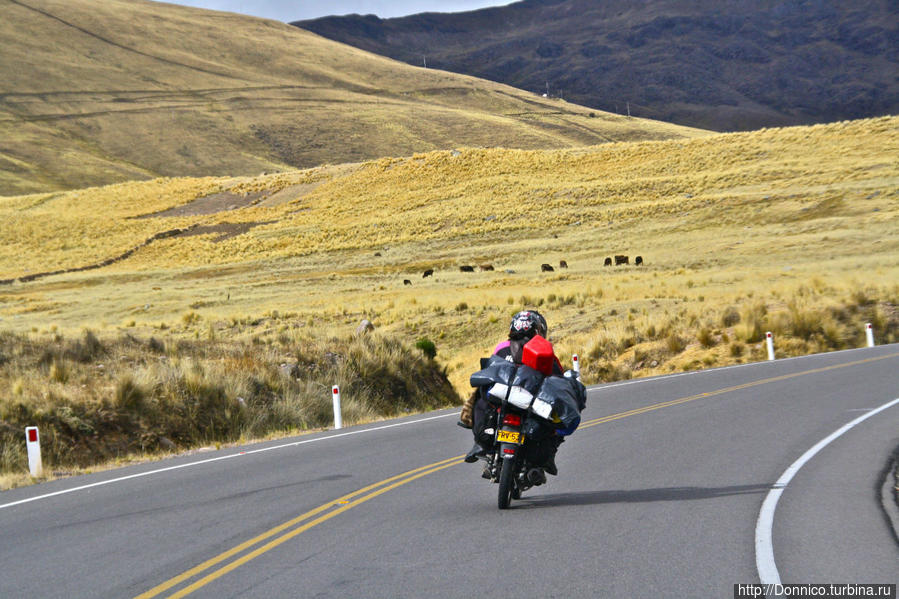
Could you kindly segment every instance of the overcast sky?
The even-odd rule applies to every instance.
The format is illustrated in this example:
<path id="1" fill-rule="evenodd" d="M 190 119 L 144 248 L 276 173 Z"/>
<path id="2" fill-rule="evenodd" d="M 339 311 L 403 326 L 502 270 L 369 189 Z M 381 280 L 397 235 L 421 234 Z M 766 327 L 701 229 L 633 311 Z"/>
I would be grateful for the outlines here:
<path id="1" fill-rule="evenodd" d="M 328 1 L 306 0 L 167 0 L 167 2 L 209 9 L 240 13 L 287 22 L 316 18 L 322 16 L 352 14 L 374 14 L 382 18 L 396 17 L 425 12 L 462 12 L 492 6 L 499 6 L 510 4 L 510 0 L 505 1 L 499 0 L 334 0 Z"/>

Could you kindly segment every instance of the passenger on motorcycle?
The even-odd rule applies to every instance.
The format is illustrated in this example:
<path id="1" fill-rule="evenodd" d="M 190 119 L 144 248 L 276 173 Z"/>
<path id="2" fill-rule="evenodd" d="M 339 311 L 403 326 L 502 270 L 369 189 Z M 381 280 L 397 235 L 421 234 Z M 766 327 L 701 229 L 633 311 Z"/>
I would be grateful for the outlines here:
<path id="1" fill-rule="evenodd" d="M 518 364 L 522 362 L 523 347 L 536 335 L 547 337 L 547 326 L 545 318 L 535 310 L 524 310 L 515 315 L 510 324 L 508 340 L 498 344 L 494 350 L 494 355 Z M 466 462 L 473 463 L 486 454 L 487 449 L 479 443 L 479 436 L 482 435 L 490 415 L 491 406 L 482 396 L 480 390 L 476 389 L 464 404 L 461 411 L 459 425 L 473 430 L 475 444 L 465 457 Z M 565 439 L 557 434 L 554 438 L 543 466 L 545 471 L 553 475 L 557 475 L 557 468 L 554 461 L 554 457 L 559 444 Z M 554 357 L 553 374 L 560 376 L 564 373 L 558 359 Z"/>

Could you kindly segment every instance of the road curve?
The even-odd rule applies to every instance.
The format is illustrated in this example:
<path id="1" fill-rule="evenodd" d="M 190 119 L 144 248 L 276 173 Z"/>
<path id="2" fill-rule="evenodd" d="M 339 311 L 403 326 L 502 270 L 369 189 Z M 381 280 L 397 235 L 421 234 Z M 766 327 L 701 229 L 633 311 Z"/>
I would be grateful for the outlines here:
<path id="1" fill-rule="evenodd" d="M 0 492 L 0 597 L 455 597 L 515 595 L 529 597 L 732 597 L 734 584 L 758 582 L 754 533 L 763 501 L 783 472 L 810 448 L 847 423 L 899 396 L 899 344 L 591 387 L 582 426 L 559 450 L 560 474 L 502 512 L 496 509 L 496 487 L 479 478 L 479 466 L 460 462 L 471 441 L 450 411 L 168 460 Z M 899 579 L 899 545 L 881 509 L 878 486 L 887 457 L 899 443 L 899 405 L 876 414 L 834 440 L 803 465 L 783 491 L 772 522 L 773 555 L 783 582 L 896 583 Z"/>

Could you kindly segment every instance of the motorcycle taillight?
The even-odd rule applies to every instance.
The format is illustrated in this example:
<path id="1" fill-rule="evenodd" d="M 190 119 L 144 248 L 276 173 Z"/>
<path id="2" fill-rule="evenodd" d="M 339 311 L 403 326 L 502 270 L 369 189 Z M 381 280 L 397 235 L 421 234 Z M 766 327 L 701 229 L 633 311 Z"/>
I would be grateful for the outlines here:
<path id="1" fill-rule="evenodd" d="M 505 414 L 503 420 L 503 424 L 513 426 L 521 426 L 521 416 L 516 414 Z"/>

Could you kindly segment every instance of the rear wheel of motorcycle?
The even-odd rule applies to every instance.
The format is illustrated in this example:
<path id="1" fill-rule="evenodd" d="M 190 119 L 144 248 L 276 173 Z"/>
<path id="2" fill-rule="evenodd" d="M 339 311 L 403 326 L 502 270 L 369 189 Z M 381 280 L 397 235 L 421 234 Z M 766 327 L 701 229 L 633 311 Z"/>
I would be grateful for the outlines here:
<path id="1" fill-rule="evenodd" d="M 499 481 L 498 505 L 499 509 L 505 509 L 509 507 L 514 488 L 514 478 L 515 460 L 510 458 L 503 459 Z"/>

